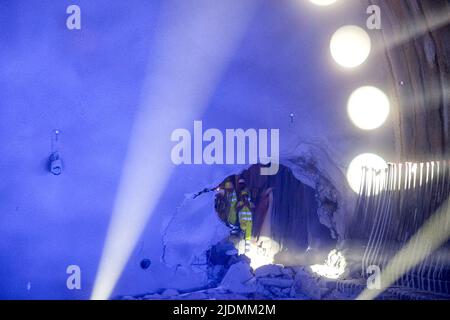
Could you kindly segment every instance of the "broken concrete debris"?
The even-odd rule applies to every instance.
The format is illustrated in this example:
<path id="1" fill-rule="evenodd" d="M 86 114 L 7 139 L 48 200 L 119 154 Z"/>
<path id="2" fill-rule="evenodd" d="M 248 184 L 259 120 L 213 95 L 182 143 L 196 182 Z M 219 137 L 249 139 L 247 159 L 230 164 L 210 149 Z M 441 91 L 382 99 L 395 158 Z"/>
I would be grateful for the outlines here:
<path id="1" fill-rule="evenodd" d="M 155 293 L 138 296 L 125 296 L 120 298 L 124 300 L 271 300 L 275 299 L 316 300 L 322 299 L 329 300 L 347 300 L 354 299 L 366 288 L 363 279 L 348 279 L 334 280 L 321 277 L 315 274 L 306 266 L 286 267 L 279 265 L 269 265 L 263 266 L 253 271 L 247 259 L 238 259 L 235 263 L 230 265 L 221 279 L 216 279 L 217 286 L 189 292 L 180 292 L 174 289 L 165 289 Z M 425 298 L 416 293 L 403 291 L 394 288 L 388 290 L 378 298 L 383 299 L 421 299 Z"/>
<path id="2" fill-rule="evenodd" d="M 328 286 L 326 282 L 321 280 L 305 267 L 298 267 L 292 268 L 279 265 L 265 265 L 253 271 L 248 260 L 237 257 L 234 261 L 225 271 L 223 277 L 210 283 L 217 283 L 217 286 L 190 292 L 180 292 L 174 289 L 166 289 L 156 293 L 136 297 L 128 296 L 121 298 L 125 300 L 159 300 L 163 299 L 178 300 L 233 300 L 264 299 L 268 300 L 275 299 L 297 299 L 304 300 L 326 298 L 329 294 L 333 292 Z"/>

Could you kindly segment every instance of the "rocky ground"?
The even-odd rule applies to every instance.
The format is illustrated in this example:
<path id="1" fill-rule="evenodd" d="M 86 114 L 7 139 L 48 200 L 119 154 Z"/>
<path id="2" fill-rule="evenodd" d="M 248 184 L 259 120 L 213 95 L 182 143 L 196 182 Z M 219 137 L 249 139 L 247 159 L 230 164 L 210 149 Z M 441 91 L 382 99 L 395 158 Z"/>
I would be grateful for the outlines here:
<path id="1" fill-rule="evenodd" d="M 180 291 L 171 288 L 158 290 L 157 292 L 135 296 L 123 296 L 118 298 L 125 300 L 272 300 L 276 299 L 293 300 L 354 300 L 366 287 L 366 281 L 361 276 L 361 266 L 359 261 L 347 261 L 347 270 L 338 281 L 319 276 L 313 272 L 309 266 L 286 266 L 275 264 L 261 266 L 255 270 L 251 267 L 249 258 L 244 255 L 239 255 L 231 242 L 224 240 L 211 248 L 207 254 L 208 258 L 207 268 L 209 283 L 207 287 L 200 290 Z M 378 297 L 378 299 L 391 300 L 417 300 L 440 299 L 450 299 L 450 297 L 435 296 L 425 292 L 419 292 L 404 288 L 396 287 L 391 287 Z"/>
<path id="2" fill-rule="evenodd" d="M 364 279 L 342 280 L 332 280 L 317 276 L 310 271 L 309 267 L 285 267 L 278 265 L 269 265 L 263 266 L 253 271 L 246 259 L 242 259 L 231 265 L 222 280 L 217 286 L 192 292 L 180 292 L 174 289 L 164 289 L 154 293 L 137 296 L 125 296 L 120 298 L 124 300 L 162 300 L 166 299 L 175 300 L 271 300 L 275 299 L 296 300 L 353 300 L 365 287 Z M 383 299 L 399 300 L 444 299 L 449 297 L 442 297 L 430 296 L 425 293 L 415 292 L 394 287 L 388 290 L 378 298 Z"/>
<path id="3" fill-rule="evenodd" d="M 205 299 L 216 300 L 226 300 L 231 299 L 235 300 L 248 299 L 298 299 L 303 300 L 319 298 L 325 293 L 318 285 L 319 279 L 315 278 L 302 268 L 294 268 L 271 265 L 260 267 L 253 272 L 246 261 L 241 261 L 232 265 L 228 270 L 219 285 L 213 288 L 192 292 L 181 293 L 173 289 L 167 289 L 157 293 L 135 297 L 127 296 L 122 299 L 140 299 L 144 300 L 157 299 L 203 300 Z"/>

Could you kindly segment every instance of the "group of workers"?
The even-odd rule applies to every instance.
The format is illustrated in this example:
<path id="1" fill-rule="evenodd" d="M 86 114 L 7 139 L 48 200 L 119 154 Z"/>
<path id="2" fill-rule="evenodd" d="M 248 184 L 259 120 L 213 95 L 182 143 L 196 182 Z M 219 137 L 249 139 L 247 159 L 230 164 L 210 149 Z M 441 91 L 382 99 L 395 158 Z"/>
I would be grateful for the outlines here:
<path id="1" fill-rule="evenodd" d="M 216 197 L 216 210 L 222 215 L 222 219 L 226 221 L 231 230 L 231 234 L 243 238 L 245 242 L 245 252 L 250 252 L 250 244 L 252 236 L 253 220 L 253 212 L 255 208 L 246 185 L 246 181 L 241 177 L 238 181 L 238 188 L 236 188 L 231 180 L 228 180 L 224 183 L 223 188 L 219 188 L 218 193 Z"/>

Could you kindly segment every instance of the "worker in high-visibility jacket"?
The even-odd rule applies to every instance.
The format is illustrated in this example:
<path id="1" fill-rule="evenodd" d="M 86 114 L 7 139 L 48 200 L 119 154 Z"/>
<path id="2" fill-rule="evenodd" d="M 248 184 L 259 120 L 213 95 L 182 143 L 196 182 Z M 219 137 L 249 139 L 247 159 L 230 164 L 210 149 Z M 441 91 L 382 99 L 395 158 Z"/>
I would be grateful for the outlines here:
<path id="1" fill-rule="evenodd" d="M 227 181 L 224 186 L 225 192 L 225 197 L 227 204 L 227 209 L 228 213 L 227 218 L 228 225 L 231 229 L 231 233 L 238 233 L 240 229 L 239 224 L 239 222 L 236 209 L 237 203 L 237 196 L 233 185 L 231 181 Z"/>
<path id="2" fill-rule="evenodd" d="M 244 236 L 245 246 L 245 252 L 250 252 L 250 244 L 252 235 L 253 221 L 253 212 L 254 206 L 250 199 L 249 192 L 246 190 L 241 191 L 239 200 L 237 204 L 237 210 L 239 219 L 240 227 L 242 231 Z"/>

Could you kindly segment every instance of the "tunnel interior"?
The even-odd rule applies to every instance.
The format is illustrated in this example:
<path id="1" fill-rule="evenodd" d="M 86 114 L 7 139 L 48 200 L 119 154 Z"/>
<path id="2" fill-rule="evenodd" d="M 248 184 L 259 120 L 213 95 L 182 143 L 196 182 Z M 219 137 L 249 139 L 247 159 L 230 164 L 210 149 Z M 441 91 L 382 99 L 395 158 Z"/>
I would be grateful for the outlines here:
<path id="1" fill-rule="evenodd" d="M 239 182 L 245 180 L 245 187 L 249 192 L 250 198 L 254 205 L 252 236 L 256 242 L 262 237 L 268 237 L 279 245 L 279 251 L 275 257 L 274 263 L 281 262 L 294 265 L 303 263 L 310 264 L 323 261 L 327 255 L 336 245 L 338 239 L 333 239 L 332 231 L 320 222 L 318 211 L 320 206 L 329 206 L 332 212 L 337 210 L 338 204 L 329 199 L 320 199 L 317 190 L 299 181 L 288 167 L 281 165 L 277 174 L 272 176 L 265 176 L 260 173 L 261 165 L 254 165 L 236 175 L 230 175 L 219 184 L 218 189 L 225 190 L 225 182 L 231 182 L 238 194 L 243 190 Z M 227 203 L 216 196 L 215 201 L 216 212 L 223 223 L 227 223 Z"/>
<path id="2" fill-rule="evenodd" d="M 0 299 L 252 299 L 392 299 L 413 300 L 450 299 L 450 94 L 450 4 L 448 0 L 397 0 L 326 1 L 329 6 L 315 5 L 324 1 L 296 0 L 190 0 L 76 1 L 70 6 L 58 1 L 20 0 L 0 2 L 0 225 Z M 240 180 L 244 180 L 249 202 L 242 222 L 229 224 L 229 203 L 220 199 L 228 181 L 241 198 Z M 280 166 L 275 175 L 261 175 L 261 170 L 269 161 Z M 359 40 L 341 42 L 347 30 Z M 345 64 L 360 53 L 357 66 Z M 79 29 L 72 22 L 77 13 L 81 17 Z"/>

